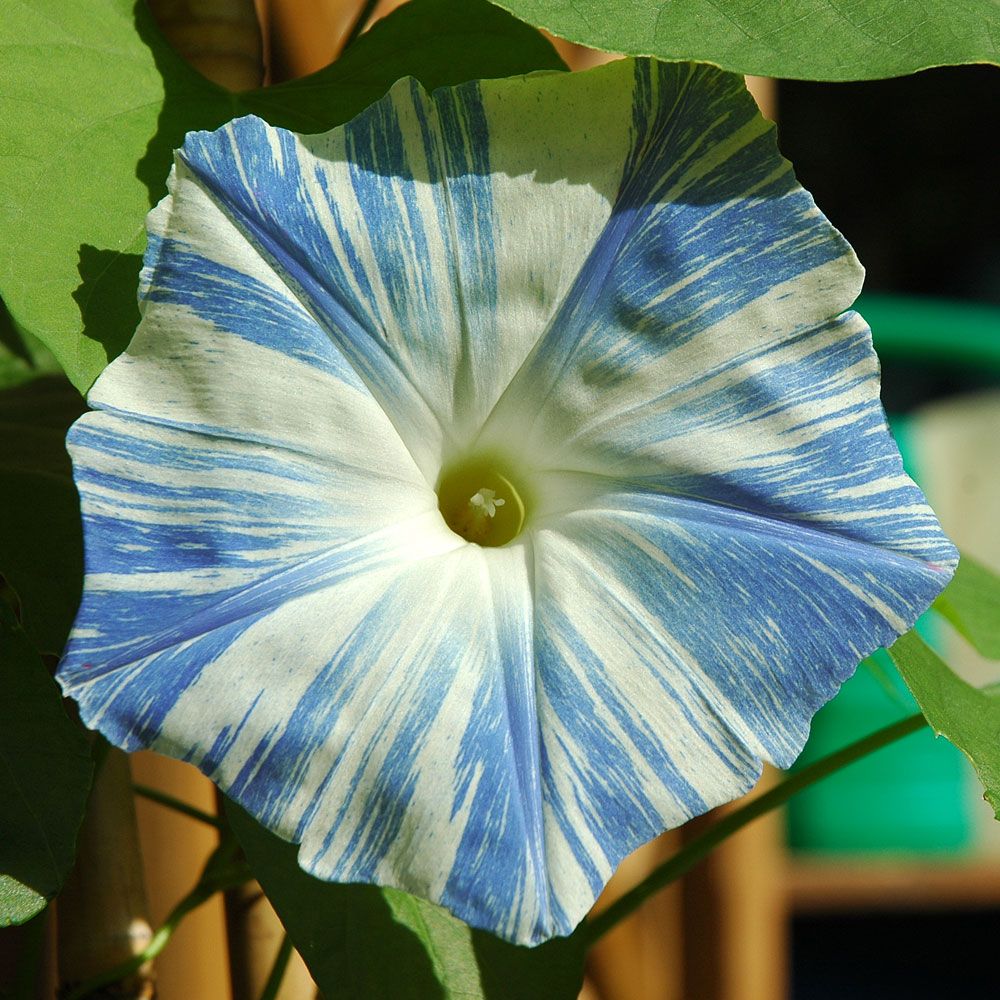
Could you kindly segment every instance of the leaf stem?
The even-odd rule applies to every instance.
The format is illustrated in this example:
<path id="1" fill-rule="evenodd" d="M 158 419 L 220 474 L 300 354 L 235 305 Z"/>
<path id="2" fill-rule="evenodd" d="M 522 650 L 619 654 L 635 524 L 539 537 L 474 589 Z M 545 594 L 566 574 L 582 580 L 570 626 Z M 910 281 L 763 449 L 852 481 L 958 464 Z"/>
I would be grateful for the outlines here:
<path id="1" fill-rule="evenodd" d="M 225 823 L 218 817 L 210 814 L 168 794 L 152 787 L 140 784 L 133 784 L 133 790 L 135 794 L 221 830 L 225 830 Z"/>
<path id="2" fill-rule="evenodd" d="M 592 919 L 584 923 L 579 930 L 586 946 L 590 946 L 636 910 L 651 896 L 686 873 L 728 837 L 764 814 L 785 803 L 794 795 L 812 784 L 871 753 L 927 726 L 924 716 L 918 713 L 890 725 L 841 749 L 786 777 L 776 786 L 725 816 L 658 867 L 640 883 Z"/>
<path id="3" fill-rule="evenodd" d="M 351 28 L 340 49 L 340 56 L 356 40 L 368 22 L 379 0 L 365 0 Z"/>
<path id="4" fill-rule="evenodd" d="M 260 1000 L 276 1000 L 284 978 L 293 948 L 291 939 L 286 933 L 283 937 L 267 981 L 260 996 Z"/>

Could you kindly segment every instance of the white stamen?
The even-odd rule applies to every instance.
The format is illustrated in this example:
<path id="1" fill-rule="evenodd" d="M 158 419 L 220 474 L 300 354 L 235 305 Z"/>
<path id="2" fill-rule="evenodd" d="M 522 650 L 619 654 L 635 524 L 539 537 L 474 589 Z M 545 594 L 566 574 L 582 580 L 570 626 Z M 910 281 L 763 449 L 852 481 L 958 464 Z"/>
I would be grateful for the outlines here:
<path id="1" fill-rule="evenodd" d="M 470 499 L 469 503 L 475 507 L 481 508 L 486 515 L 490 517 L 495 516 L 497 508 L 503 506 L 506 501 L 502 498 L 497 498 L 494 490 L 487 488 L 482 488 L 475 493 Z"/>

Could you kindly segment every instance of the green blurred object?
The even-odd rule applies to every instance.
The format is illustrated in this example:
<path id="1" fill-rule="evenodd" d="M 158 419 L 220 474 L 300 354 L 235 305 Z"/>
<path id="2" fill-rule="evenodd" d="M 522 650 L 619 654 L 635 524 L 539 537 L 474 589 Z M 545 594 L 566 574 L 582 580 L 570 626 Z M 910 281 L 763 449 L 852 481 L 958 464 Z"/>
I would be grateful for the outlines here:
<path id="1" fill-rule="evenodd" d="M 875 347 L 881 358 L 903 359 L 912 362 L 947 365 L 982 372 L 986 370 L 1000 375 L 1000 308 L 994 305 L 872 293 L 861 296 L 855 306 L 872 328 Z"/>
<path id="2" fill-rule="evenodd" d="M 925 729 L 856 763 L 793 798 L 788 811 L 790 846 L 801 851 L 953 853 L 970 846 L 973 826 L 971 797 L 967 794 L 967 766 L 959 750 Z M 876 347 L 882 358 L 1000 374 L 1000 310 L 992 306 L 883 295 L 867 295 L 856 305 L 872 327 Z M 881 650 L 863 663 L 834 699 L 815 716 L 809 741 L 795 766 L 800 767 L 917 710 L 917 706 L 887 654 Z M 889 421 L 909 473 L 920 483 L 919 448 L 906 417 L 894 416 Z M 934 645 L 934 621 L 929 616 L 917 626 L 924 638 Z"/>
<path id="3" fill-rule="evenodd" d="M 970 843 L 972 825 L 964 759 L 956 747 L 925 729 L 870 755 L 809 788 L 791 800 L 788 811 L 789 841 L 794 850 L 837 852 L 955 852 Z M 808 745 L 794 767 L 799 768 L 918 709 L 884 650 L 865 661 L 832 701 L 816 715 Z"/>

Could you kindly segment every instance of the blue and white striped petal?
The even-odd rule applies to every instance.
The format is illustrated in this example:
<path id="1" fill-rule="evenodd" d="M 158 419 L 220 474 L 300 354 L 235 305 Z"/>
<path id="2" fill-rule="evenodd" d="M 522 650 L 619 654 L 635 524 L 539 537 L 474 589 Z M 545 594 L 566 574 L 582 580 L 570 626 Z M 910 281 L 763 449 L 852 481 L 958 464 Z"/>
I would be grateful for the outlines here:
<path id="1" fill-rule="evenodd" d="M 171 199 L 154 215 L 155 243 L 146 259 L 150 301 L 234 305 L 226 296 L 227 272 L 187 288 L 188 252 L 254 277 L 264 291 L 279 281 L 287 291 L 280 308 L 310 332 L 287 349 L 304 356 L 348 362 L 374 394 L 423 468 L 430 467 L 429 452 L 463 447 L 475 434 L 575 279 L 586 254 L 608 218 L 629 141 L 628 103 L 631 86 L 620 71 L 614 100 L 601 107 L 610 90 L 602 80 L 572 86 L 558 73 L 549 78 L 547 102 L 534 100 L 537 83 L 526 78 L 503 88 L 487 84 L 426 93 L 414 80 L 401 82 L 382 100 L 342 128 L 320 136 L 294 136 L 252 117 L 237 120 L 216 132 L 190 134 L 177 159 Z M 256 333 L 253 316 L 244 323 L 251 339 L 278 335 Z M 552 184 L 537 184 L 538 166 L 552 173 Z M 247 266 L 250 255 L 259 255 L 266 274 Z M 594 124 L 583 131 L 575 124 L 585 114 Z M 329 349 L 316 342 L 320 330 L 335 347 Z"/>
<path id="2" fill-rule="evenodd" d="M 866 654 L 910 626 L 948 579 L 957 556 L 899 461 L 878 401 L 878 369 L 866 324 L 849 311 L 862 275 L 852 252 L 797 183 L 738 79 L 706 67 L 623 61 L 596 71 L 476 83 L 428 94 L 407 80 L 353 121 L 323 136 L 295 136 L 250 117 L 187 139 L 170 180 L 170 194 L 153 213 L 140 293 L 142 322 L 128 351 L 103 373 L 69 439 L 85 522 L 86 591 L 59 677 L 86 722 L 126 749 L 148 746 L 193 762 L 270 829 L 300 845 L 300 864 L 320 878 L 398 886 L 444 904 L 464 920 L 524 944 L 573 931 L 621 858 L 644 840 L 748 789 L 765 759 L 787 766 L 802 746 L 811 716 Z M 438 486 L 459 467 L 481 471 L 495 460 L 499 479 L 469 484 L 496 499 L 503 482 L 529 499 L 521 533 L 495 548 L 439 511 Z"/>
<path id="3" fill-rule="evenodd" d="M 762 758 L 787 768 L 802 749 L 813 713 L 832 696 L 868 651 L 891 642 L 940 591 L 948 569 L 858 540 L 680 497 L 625 487 L 535 533 L 536 656 L 543 741 L 543 776 L 551 841 L 564 859 L 558 898 L 585 897 L 600 888 L 623 856 L 658 833 L 748 791 L 758 778 Z"/>

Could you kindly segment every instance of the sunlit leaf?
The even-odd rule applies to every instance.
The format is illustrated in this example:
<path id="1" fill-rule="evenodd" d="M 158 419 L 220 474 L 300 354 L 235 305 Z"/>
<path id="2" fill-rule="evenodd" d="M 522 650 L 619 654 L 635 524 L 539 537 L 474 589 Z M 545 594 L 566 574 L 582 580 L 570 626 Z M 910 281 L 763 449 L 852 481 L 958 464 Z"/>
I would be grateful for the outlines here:
<path id="1" fill-rule="evenodd" d="M 500 5 L 522 19 L 566 39 L 606 51 L 664 59 L 705 61 L 733 71 L 760 75 L 817 80 L 855 80 L 883 78 L 911 73 L 930 66 L 1000 61 L 1000 10 L 992 0 L 968 0 L 960 5 L 943 0 L 925 0 L 919 3 L 887 3 L 883 0 L 856 0 L 849 4 L 833 0 L 784 0 L 780 3 L 761 3 L 757 0 L 580 0 L 496 0 Z"/>
<path id="2" fill-rule="evenodd" d="M 346 1000 L 357 997 L 391 997 L 395 1000 L 424 1000 L 428 997 L 461 1000 L 576 1000 L 583 980 L 583 943 L 579 936 L 555 939 L 534 949 L 515 946 L 461 923 L 440 907 L 400 891 L 365 885 L 325 883 L 304 873 L 296 862 L 297 847 L 270 834 L 241 809 L 227 800 L 226 813 L 256 875 L 327 1000 Z"/>
<path id="3" fill-rule="evenodd" d="M 0 927 L 23 923 L 39 912 L 59 889 L 73 864 L 76 834 L 82 818 L 92 771 L 90 751 L 80 727 L 70 721 L 63 710 L 58 690 L 8 604 L 0 601 L 0 756 Z"/>
<path id="4" fill-rule="evenodd" d="M 976 689 L 962 679 L 913 632 L 909 632 L 896 641 L 888 650 L 932 728 L 957 746 L 970 760 L 985 788 L 985 797 L 1000 819 L 1000 699 L 994 694 Z"/>
<path id="5" fill-rule="evenodd" d="M 411 74 L 430 87 L 467 80 L 563 67 L 550 44 L 534 31 L 482 0 L 418 0 L 378 24 L 351 48 L 344 59 L 310 77 L 274 89 L 233 95 L 204 79 L 179 58 L 162 39 L 143 2 L 132 0 L 93 0 L 83 5 L 57 0 L 0 0 L 0 147 L 3 158 L 0 189 L 0 290 L 16 322 L 30 329 L 55 355 L 75 385 L 83 391 L 129 340 L 138 320 L 135 292 L 145 239 L 144 216 L 164 194 L 172 153 L 189 130 L 214 128 L 233 117 L 255 112 L 271 122 L 305 131 L 322 131 L 348 119 L 387 90 L 397 78 Z"/>
<path id="6" fill-rule="evenodd" d="M 934 607 L 984 656 L 1000 660 L 1000 577 L 984 565 L 963 554 L 955 576 L 935 602 Z"/>

